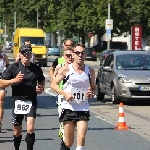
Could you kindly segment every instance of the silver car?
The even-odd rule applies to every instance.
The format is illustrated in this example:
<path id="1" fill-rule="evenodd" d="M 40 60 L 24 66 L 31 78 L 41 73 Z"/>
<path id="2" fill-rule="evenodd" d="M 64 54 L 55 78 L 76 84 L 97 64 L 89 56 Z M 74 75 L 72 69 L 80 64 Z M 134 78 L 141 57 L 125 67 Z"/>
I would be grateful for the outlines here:
<path id="1" fill-rule="evenodd" d="M 104 96 L 107 95 L 111 96 L 111 100 L 113 104 L 117 104 L 118 103 L 122 100 L 150 100 L 150 53 L 145 51 L 116 51 L 108 55 L 103 65 L 99 70 L 96 80 L 98 90 L 97 99 L 98 100 L 104 100 Z"/>

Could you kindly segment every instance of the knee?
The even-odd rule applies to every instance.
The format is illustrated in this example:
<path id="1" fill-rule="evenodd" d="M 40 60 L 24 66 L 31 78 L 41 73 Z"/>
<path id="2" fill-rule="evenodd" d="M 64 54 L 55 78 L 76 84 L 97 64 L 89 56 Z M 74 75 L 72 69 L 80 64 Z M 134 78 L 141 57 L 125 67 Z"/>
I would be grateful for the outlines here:
<path id="1" fill-rule="evenodd" d="M 65 140 L 65 144 L 67 147 L 71 147 L 73 144 L 73 140 Z"/>
<path id="2" fill-rule="evenodd" d="M 32 125 L 28 125 L 27 130 L 27 132 L 31 134 L 32 133 L 34 132 L 34 126 Z"/>

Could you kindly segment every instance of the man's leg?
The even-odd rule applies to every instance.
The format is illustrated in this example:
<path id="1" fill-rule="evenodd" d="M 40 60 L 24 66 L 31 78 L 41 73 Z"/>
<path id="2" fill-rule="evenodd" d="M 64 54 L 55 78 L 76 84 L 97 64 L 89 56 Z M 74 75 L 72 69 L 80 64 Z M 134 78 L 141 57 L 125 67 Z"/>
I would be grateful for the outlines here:
<path id="1" fill-rule="evenodd" d="M 80 120 L 82 121 L 77 121 L 77 146 L 76 150 L 83 150 L 84 149 L 85 141 L 85 136 L 87 131 L 88 125 L 88 121 Z"/>
<path id="2" fill-rule="evenodd" d="M 2 124 L 1 123 L 3 118 L 4 112 L 4 99 L 6 94 L 5 90 L 0 90 L 0 131 L 1 133 L 1 128 Z"/>
<path id="3" fill-rule="evenodd" d="M 35 141 L 35 135 L 34 130 L 35 118 L 31 117 L 27 117 L 27 134 L 25 139 L 27 144 L 27 150 L 33 150 L 33 146 Z"/>
<path id="4" fill-rule="evenodd" d="M 71 147 L 73 145 L 74 141 L 74 135 L 75 123 L 74 123 L 71 121 L 65 121 L 63 122 L 64 128 L 64 142 L 67 147 Z"/>
<path id="5" fill-rule="evenodd" d="M 22 125 L 18 125 L 20 126 L 14 126 L 14 133 L 13 137 L 15 150 L 19 150 L 20 142 L 21 144 L 22 134 L 21 136 L 22 130 Z"/>

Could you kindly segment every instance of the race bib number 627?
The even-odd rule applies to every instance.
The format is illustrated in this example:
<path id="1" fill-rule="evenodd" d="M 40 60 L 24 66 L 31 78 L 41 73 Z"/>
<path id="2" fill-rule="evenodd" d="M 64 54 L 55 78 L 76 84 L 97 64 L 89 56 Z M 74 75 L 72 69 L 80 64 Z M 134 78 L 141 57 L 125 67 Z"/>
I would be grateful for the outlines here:
<path id="1" fill-rule="evenodd" d="M 14 113 L 17 114 L 25 114 L 29 113 L 32 106 L 32 101 L 26 101 L 16 100 L 15 102 L 15 106 Z"/>

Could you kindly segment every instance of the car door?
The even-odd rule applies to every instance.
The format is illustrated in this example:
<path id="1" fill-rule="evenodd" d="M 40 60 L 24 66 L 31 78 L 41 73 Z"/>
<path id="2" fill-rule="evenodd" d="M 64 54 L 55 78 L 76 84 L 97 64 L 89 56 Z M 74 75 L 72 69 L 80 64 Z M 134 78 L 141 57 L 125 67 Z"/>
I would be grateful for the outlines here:
<path id="1" fill-rule="evenodd" d="M 107 83 L 108 83 L 106 75 L 107 76 L 108 76 L 108 72 L 106 71 L 104 71 L 103 67 L 108 66 L 111 58 L 111 54 L 110 56 L 109 54 L 105 60 L 104 65 L 100 68 L 99 72 L 100 70 L 99 75 L 99 86 L 101 90 L 102 91 L 106 92 L 107 90 Z"/>
<path id="2" fill-rule="evenodd" d="M 108 72 L 107 71 L 106 77 L 107 81 L 106 86 L 107 84 L 107 88 L 106 88 L 108 95 L 111 95 L 111 82 L 113 81 L 114 77 L 114 70 L 113 72 L 114 64 L 114 56 L 115 55 L 111 54 L 111 57 L 109 61 L 108 66 L 113 70 Z"/>

